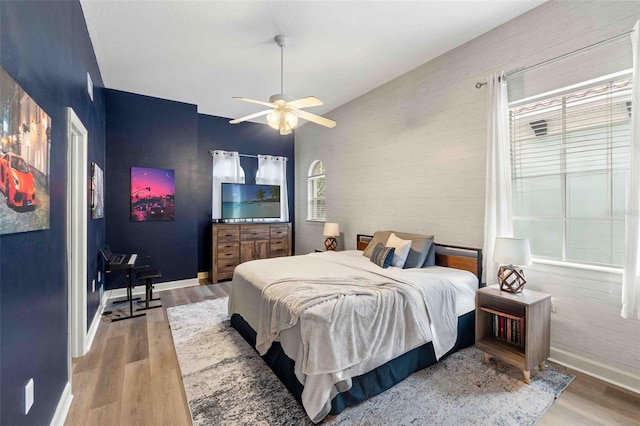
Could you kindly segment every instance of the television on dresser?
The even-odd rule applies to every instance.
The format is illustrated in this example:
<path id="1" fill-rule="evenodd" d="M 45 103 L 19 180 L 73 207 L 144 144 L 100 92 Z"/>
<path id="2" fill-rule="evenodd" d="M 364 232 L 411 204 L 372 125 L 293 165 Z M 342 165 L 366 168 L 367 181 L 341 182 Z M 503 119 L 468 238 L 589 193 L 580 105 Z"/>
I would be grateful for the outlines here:
<path id="1" fill-rule="evenodd" d="M 263 219 L 272 219 L 281 217 L 280 191 L 280 185 L 249 184 L 233 183 L 222 183 L 222 202 L 221 215 L 223 220 L 236 219 L 244 220 Z"/>

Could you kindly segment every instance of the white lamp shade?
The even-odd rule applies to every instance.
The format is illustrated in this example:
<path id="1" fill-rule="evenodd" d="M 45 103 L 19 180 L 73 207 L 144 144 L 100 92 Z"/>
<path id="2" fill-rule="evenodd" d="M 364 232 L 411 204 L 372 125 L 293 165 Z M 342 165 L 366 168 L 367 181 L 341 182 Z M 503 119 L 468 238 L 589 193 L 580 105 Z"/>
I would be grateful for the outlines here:
<path id="1" fill-rule="evenodd" d="M 521 265 L 531 265 L 532 263 L 529 243 L 528 239 L 511 238 L 503 237 L 496 237 L 493 257 L 493 261 L 500 264 Z"/>
<path id="2" fill-rule="evenodd" d="M 338 236 L 340 235 L 338 223 L 326 223 L 325 222 L 323 235 L 326 237 L 333 237 Z"/>

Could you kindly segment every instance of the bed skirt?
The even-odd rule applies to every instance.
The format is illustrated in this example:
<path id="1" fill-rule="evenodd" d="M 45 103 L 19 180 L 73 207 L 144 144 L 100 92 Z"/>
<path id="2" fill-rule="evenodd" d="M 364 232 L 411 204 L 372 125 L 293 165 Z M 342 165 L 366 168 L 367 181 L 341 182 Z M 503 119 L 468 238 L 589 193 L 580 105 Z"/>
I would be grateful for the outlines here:
<path id="1" fill-rule="evenodd" d="M 414 372 L 437 363 L 432 343 L 429 342 L 398 357 L 365 374 L 352 378 L 352 387 L 348 391 L 337 394 L 332 401 L 331 415 L 338 414 L 348 407 L 357 404 L 385 391 L 409 376 Z M 303 386 L 296 377 L 294 371 L 294 362 L 284 352 L 279 342 L 274 342 L 266 354 L 262 358 L 300 404 Z M 475 311 L 472 311 L 458 318 L 458 337 L 455 345 L 443 358 L 450 354 L 475 343 Z M 250 345 L 255 349 L 256 333 L 246 321 L 239 314 L 233 314 L 231 318 L 231 324 Z"/>

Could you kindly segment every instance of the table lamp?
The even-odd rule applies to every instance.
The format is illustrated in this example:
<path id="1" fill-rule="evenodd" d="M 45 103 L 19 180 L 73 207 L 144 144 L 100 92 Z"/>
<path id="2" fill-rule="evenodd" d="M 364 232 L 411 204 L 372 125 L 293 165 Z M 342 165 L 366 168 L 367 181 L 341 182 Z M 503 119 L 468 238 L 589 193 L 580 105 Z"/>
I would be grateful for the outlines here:
<path id="1" fill-rule="evenodd" d="M 515 265 L 531 265 L 531 255 L 530 251 L 529 240 L 525 239 L 501 237 L 496 237 L 493 258 L 494 262 L 501 264 L 498 274 L 498 279 L 501 290 L 514 293 L 522 291 L 526 282 L 523 269 Z"/>
<path id="2" fill-rule="evenodd" d="M 327 237 L 325 241 L 325 247 L 327 251 L 335 251 L 337 246 L 337 242 L 335 237 L 340 235 L 339 229 L 339 225 L 336 223 L 325 223 L 323 235 Z"/>

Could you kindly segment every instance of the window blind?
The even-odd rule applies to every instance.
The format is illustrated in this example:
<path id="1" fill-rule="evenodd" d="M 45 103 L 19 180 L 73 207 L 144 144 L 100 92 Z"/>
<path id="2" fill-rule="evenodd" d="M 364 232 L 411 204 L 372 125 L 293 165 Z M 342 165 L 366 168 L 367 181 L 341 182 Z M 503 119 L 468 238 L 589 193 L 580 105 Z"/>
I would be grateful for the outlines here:
<path id="1" fill-rule="evenodd" d="M 618 73 L 579 85 L 574 85 L 511 104 L 510 112 L 511 163 L 514 235 L 530 238 L 533 255 L 566 261 L 618 266 L 622 264 L 624 253 L 623 245 L 626 180 L 630 165 L 629 159 L 631 136 L 630 120 L 632 107 L 631 99 L 633 87 L 630 73 Z"/>
<path id="2" fill-rule="evenodd" d="M 325 220 L 326 216 L 325 186 L 325 179 L 324 174 L 320 176 L 315 176 L 309 177 L 309 196 L 308 219 L 313 220 Z"/>
<path id="3" fill-rule="evenodd" d="M 602 83 L 513 108 L 510 110 L 512 178 L 515 182 L 523 178 L 580 172 L 587 173 L 626 171 L 629 167 L 630 122 L 632 85 L 630 78 Z"/>

